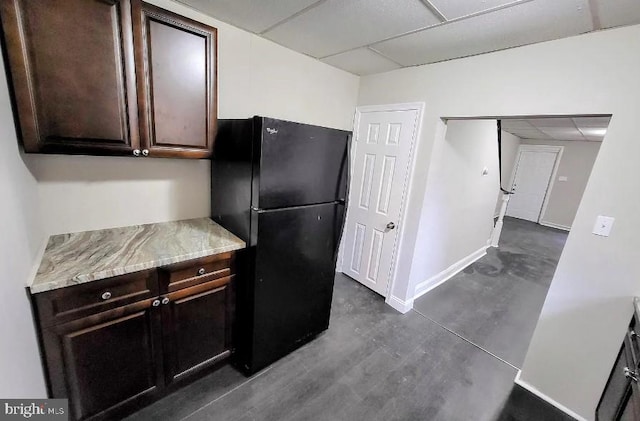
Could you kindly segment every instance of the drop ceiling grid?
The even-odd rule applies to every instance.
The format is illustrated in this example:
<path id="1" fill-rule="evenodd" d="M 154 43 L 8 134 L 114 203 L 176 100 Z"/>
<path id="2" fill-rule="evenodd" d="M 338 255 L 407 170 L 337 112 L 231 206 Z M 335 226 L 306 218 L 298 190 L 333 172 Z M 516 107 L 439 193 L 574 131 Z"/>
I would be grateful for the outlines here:
<path id="1" fill-rule="evenodd" d="M 348 1 L 328 0 L 262 34 L 268 39 L 318 58 L 322 58 L 356 48 L 365 47 L 382 39 L 440 23 L 440 19 L 436 16 L 419 0 L 406 0 L 402 2 L 395 0 L 354 0 Z"/>
<path id="2" fill-rule="evenodd" d="M 529 44 L 581 34 L 592 30 L 592 20 L 586 0 L 537 0 L 509 4 L 508 7 L 499 8 L 489 12 L 469 16 L 431 28 L 376 44 L 372 46 L 399 63 L 409 66 L 431 63 Z"/>
<path id="3" fill-rule="evenodd" d="M 388 59 L 369 48 L 358 49 L 335 55 L 322 59 L 323 62 L 356 74 L 361 74 L 372 71 L 378 73 L 401 68 L 402 66 Z"/>
<path id="4" fill-rule="evenodd" d="M 231 0 L 176 0 L 182 3 L 227 23 L 257 34 L 291 17 L 324 0 Z"/>
<path id="5" fill-rule="evenodd" d="M 564 141 L 602 141 L 608 125 L 610 117 L 550 117 L 548 118 L 516 119 L 506 119 L 502 120 L 502 126 L 504 130 L 519 137 L 526 139 L 551 140 Z M 604 133 L 598 134 L 584 134 L 589 131 L 604 131 Z"/>
<path id="6" fill-rule="evenodd" d="M 356 74 L 364 75 L 377 72 L 381 63 L 386 63 L 385 70 L 393 62 L 401 67 L 425 64 L 468 56 L 575 35 L 603 28 L 640 23 L 640 1 L 634 0 L 486 0 L 479 1 L 457 0 L 199 0 L 177 0 L 213 17 L 247 30 L 281 45 Z M 353 69 L 353 59 L 365 55 L 369 58 L 370 67 L 359 65 L 357 71 Z M 363 48 L 381 56 L 375 58 Z M 348 62 L 352 65 L 344 66 L 341 62 Z"/>

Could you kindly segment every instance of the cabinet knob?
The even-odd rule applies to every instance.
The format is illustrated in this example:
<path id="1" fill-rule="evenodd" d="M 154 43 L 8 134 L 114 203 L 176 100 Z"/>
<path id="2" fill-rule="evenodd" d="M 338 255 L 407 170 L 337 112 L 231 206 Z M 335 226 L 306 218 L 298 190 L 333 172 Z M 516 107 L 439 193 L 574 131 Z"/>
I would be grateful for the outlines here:
<path id="1" fill-rule="evenodd" d="M 162 300 L 162 304 L 165 305 L 169 303 L 170 301 L 168 297 L 164 297 Z"/>
<path id="2" fill-rule="evenodd" d="M 147 149 L 143 149 L 142 151 L 142 155 L 146 157 L 147 156 L 149 155 L 149 150 Z"/>
<path id="3" fill-rule="evenodd" d="M 135 149 L 134 151 L 133 149 L 133 154 L 135 157 L 139 157 L 141 155 L 141 151 L 139 149 Z"/>
<path id="4" fill-rule="evenodd" d="M 103 293 L 102 293 L 101 297 L 103 300 L 107 300 L 111 298 L 112 297 L 112 293 L 108 291 L 107 291 Z"/>
<path id="5" fill-rule="evenodd" d="M 200 268 L 197 273 L 199 274 L 197 275 L 204 275 L 206 272 L 205 268 Z"/>
<path id="6" fill-rule="evenodd" d="M 162 302 L 158 299 L 157 299 L 153 301 L 152 304 L 153 307 L 158 307 L 161 303 Z"/>
<path id="7" fill-rule="evenodd" d="M 624 376 L 628 378 L 637 383 L 639 379 L 638 378 L 638 373 L 635 371 L 631 370 L 627 367 L 624 367 L 623 372 L 624 372 Z"/>

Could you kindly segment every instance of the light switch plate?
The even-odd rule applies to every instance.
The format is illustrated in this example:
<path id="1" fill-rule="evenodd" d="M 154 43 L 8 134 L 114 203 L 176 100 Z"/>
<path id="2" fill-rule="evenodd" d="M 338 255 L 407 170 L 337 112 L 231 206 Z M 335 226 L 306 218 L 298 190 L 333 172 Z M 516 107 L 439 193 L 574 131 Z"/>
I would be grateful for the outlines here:
<path id="1" fill-rule="evenodd" d="M 601 236 L 609 237 L 615 218 L 611 217 L 603 216 L 598 216 L 595 223 L 593 230 L 593 234 Z"/>
<path id="2" fill-rule="evenodd" d="M 566 176 L 559 176 L 557 181 L 564 182 L 568 181 L 568 177 Z"/>

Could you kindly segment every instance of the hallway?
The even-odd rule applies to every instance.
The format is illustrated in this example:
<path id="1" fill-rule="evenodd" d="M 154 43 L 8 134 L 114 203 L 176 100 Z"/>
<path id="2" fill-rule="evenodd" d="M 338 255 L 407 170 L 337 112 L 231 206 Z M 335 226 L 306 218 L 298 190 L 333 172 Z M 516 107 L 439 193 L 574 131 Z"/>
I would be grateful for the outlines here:
<path id="1" fill-rule="evenodd" d="M 499 248 L 489 248 L 486 255 L 442 285 L 415 301 L 414 310 L 448 330 L 516 368 L 521 367 L 568 233 L 520 219 L 505 217 Z"/>

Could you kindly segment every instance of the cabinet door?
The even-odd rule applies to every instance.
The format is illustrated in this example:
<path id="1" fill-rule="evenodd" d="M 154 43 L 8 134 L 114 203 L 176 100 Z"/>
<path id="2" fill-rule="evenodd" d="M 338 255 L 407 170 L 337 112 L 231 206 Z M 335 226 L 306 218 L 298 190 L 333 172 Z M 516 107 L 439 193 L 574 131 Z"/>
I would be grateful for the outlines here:
<path id="1" fill-rule="evenodd" d="M 640 421 L 640 391 L 638 387 L 638 366 L 637 359 L 634 352 L 629 333 L 625 338 L 615 363 L 596 410 L 596 420 L 601 421 Z"/>
<path id="2" fill-rule="evenodd" d="M 229 356 L 231 352 L 231 328 L 234 309 L 232 276 L 226 277 L 180 290 L 167 295 L 164 299 L 162 316 L 163 324 L 166 379 L 167 383 L 179 380 L 198 370 L 212 365 Z"/>
<path id="3" fill-rule="evenodd" d="M 27 152 L 107 154 L 131 154 L 139 145 L 139 133 L 130 0 L 0 0 L 2 23 L 15 102 L 14 108 L 21 137 Z"/>
<path id="4" fill-rule="evenodd" d="M 46 329 L 43 333 L 50 385 L 50 392 L 53 398 L 69 398 L 72 419 L 101 418 L 111 418 L 120 411 L 152 394 L 163 385 L 160 310 L 152 305 L 154 299 L 150 299 Z"/>
<path id="5" fill-rule="evenodd" d="M 151 156 L 205 158 L 211 155 L 217 120 L 216 99 L 216 29 L 196 22 L 137 0 L 133 0 L 134 28 L 137 73 L 141 76 L 138 81 L 138 97 L 140 110 L 142 151 Z"/>

